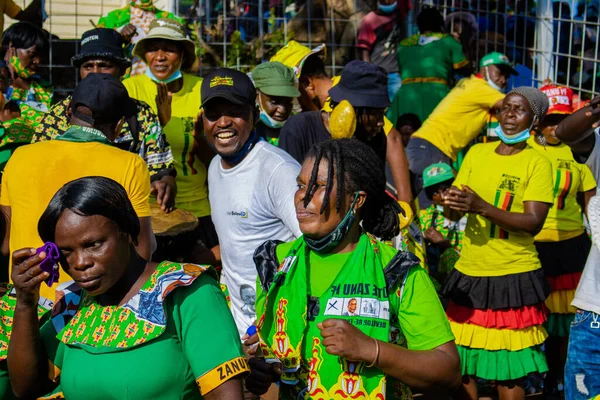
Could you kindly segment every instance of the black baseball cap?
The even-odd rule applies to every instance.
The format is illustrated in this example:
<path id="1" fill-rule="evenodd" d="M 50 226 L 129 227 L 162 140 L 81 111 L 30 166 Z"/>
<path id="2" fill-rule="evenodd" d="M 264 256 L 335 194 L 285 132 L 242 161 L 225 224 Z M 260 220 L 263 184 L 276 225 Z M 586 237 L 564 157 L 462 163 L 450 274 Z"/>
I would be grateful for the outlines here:
<path id="1" fill-rule="evenodd" d="M 79 52 L 76 56 L 72 57 L 72 65 L 79 68 L 85 59 L 96 58 L 104 58 L 109 59 L 123 66 L 130 66 L 130 60 L 125 57 L 123 48 L 121 35 L 115 29 L 100 28 L 96 28 L 83 33 L 81 41 L 81 47 Z"/>
<path id="2" fill-rule="evenodd" d="M 339 103 L 343 100 L 349 101 L 352 106 L 356 108 L 364 107 L 375 108 L 387 108 L 390 104 L 388 89 L 388 76 L 386 71 L 382 68 L 374 64 L 358 60 L 354 60 L 347 64 L 342 71 L 339 83 L 329 90 L 329 94 L 332 101 Z"/>
<path id="3" fill-rule="evenodd" d="M 203 104 L 207 104 L 211 100 L 217 98 L 222 98 L 238 105 L 254 105 L 256 102 L 256 90 L 250 78 L 245 74 L 237 70 L 226 68 L 220 68 L 211 72 L 204 77 L 201 88 L 201 99 Z"/>
<path id="4" fill-rule="evenodd" d="M 114 123 L 118 121 L 123 117 L 128 118 L 137 114 L 137 108 L 123 84 L 116 78 L 109 74 L 92 73 L 78 84 L 73 93 L 71 101 L 71 109 L 74 115 L 78 118 L 93 125 L 105 123 Z M 88 108 L 92 111 L 92 116 L 85 115 L 76 111 L 79 106 L 84 106 Z"/>

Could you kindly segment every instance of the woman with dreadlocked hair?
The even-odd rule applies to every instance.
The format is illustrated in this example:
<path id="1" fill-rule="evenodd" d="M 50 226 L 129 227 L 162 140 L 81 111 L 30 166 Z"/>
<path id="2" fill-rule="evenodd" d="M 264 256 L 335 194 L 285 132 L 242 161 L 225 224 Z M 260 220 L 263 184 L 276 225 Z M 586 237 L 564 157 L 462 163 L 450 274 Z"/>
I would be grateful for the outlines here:
<path id="1" fill-rule="evenodd" d="M 475 377 L 496 382 L 500 399 L 525 399 L 524 379 L 528 374 L 546 372 L 548 368 L 541 346 L 547 336 L 542 324 L 546 321 L 544 302 L 550 292 L 534 244 L 534 237 L 541 230 L 553 200 L 551 166 L 550 161 L 527 144 L 531 130 L 537 129 L 546 115 L 549 105 L 548 97 L 535 87 L 521 87 L 512 90 L 504 99 L 499 116 L 500 126 L 495 130 L 501 142 L 475 145 L 470 149 L 452 186 L 443 195 L 444 204 L 454 213 L 448 212 L 448 217 L 456 219 L 464 213 L 468 214 L 461 255 L 449 277 L 443 292 L 450 300 L 446 311 L 458 346 L 463 372 L 463 398 L 478 399 Z"/>
<path id="2" fill-rule="evenodd" d="M 386 194 L 384 164 L 370 147 L 355 139 L 322 141 L 307 154 L 297 180 L 299 186 L 294 198 L 299 225 L 304 235 L 291 243 L 265 242 L 254 254 L 259 278 L 257 286 L 257 327 L 260 343 L 257 357 L 250 360 L 252 371 L 246 382 L 247 389 L 258 395 L 265 393 L 273 381 L 280 381 L 280 399 L 313 398 L 375 398 L 398 399 L 412 398 L 408 386 L 424 390 L 457 387 L 460 379 L 458 354 L 444 312 L 429 277 L 413 254 L 398 251 L 375 238 L 389 239 L 399 233 L 398 204 Z"/>

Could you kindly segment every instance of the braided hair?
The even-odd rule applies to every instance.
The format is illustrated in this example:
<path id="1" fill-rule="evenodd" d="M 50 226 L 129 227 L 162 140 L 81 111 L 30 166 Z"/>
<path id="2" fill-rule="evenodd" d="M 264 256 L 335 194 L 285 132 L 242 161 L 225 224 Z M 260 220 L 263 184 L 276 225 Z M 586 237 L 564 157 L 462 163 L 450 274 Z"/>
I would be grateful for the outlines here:
<path id="1" fill-rule="evenodd" d="M 316 182 L 320 163 L 323 159 L 328 161 L 327 179 L 324 201 L 320 210 L 321 215 L 329 207 L 331 194 L 335 182 L 337 182 L 337 191 L 336 212 L 340 212 L 342 205 L 342 199 L 349 193 L 364 191 L 367 196 L 360 213 L 360 218 L 364 230 L 384 240 L 388 240 L 399 234 L 399 221 L 398 214 L 401 210 L 397 203 L 385 192 L 386 186 L 386 180 L 384 164 L 370 147 L 356 139 L 340 139 L 321 142 L 315 145 L 307 154 L 306 159 L 315 158 L 310 179 L 307 186 L 306 195 L 303 200 L 305 208 L 311 200 L 317 188 Z"/>

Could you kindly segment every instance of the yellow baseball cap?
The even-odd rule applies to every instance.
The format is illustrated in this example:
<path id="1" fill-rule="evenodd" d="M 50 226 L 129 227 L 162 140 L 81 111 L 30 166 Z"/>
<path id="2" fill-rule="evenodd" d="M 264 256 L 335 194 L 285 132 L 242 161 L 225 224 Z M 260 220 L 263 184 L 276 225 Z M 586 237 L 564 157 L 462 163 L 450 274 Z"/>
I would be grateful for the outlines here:
<path id="1" fill-rule="evenodd" d="M 321 44 L 313 49 L 312 50 L 296 41 L 291 40 L 270 59 L 271 62 L 279 62 L 293 69 L 299 79 L 303 65 L 307 58 L 312 55 L 318 55 L 321 57 L 325 57 L 326 53 L 326 48 L 325 44 Z"/>

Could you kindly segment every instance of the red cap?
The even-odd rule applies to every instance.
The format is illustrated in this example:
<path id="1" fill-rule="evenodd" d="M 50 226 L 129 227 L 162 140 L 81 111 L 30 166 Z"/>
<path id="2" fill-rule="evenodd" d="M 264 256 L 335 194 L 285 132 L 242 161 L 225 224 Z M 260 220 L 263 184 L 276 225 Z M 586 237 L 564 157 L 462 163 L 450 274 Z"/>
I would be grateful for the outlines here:
<path id="1" fill-rule="evenodd" d="M 547 115 L 554 114 L 570 114 L 574 112 L 573 105 L 573 92 L 570 88 L 562 86 L 552 85 L 546 85 L 539 89 L 543 92 L 548 96 L 549 102 L 549 109 Z"/>

